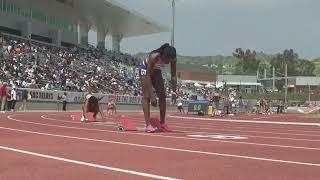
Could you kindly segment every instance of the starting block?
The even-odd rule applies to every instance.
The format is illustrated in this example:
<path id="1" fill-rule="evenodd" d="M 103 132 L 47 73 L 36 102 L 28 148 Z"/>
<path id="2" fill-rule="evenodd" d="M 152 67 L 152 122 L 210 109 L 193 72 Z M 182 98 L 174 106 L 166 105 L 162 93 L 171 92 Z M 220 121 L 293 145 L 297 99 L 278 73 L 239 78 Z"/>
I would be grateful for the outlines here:
<path id="1" fill-rule="evenodd" d="M 78 112 L 76 113 L 75 113 L 72 115 L 71 116 L 73 120 L 77 121 L 81 121 L 82 116 L 82 112 Z M 88 122 L 94 122 L 93 114 L 94 113 L 91 112 L 87 113 Z"/>
<path id="2" fill-rule="evenodd" d="M 151 125 L 155 128 L 156 128 L 160 130 L 161 129 L 160 124 L 160 120 L 157 118 L 151 118 Z"/>
<path id="3" fill-rule="evenodd" d="M 123 131 L 138 131 L 137 127 L 135 125 L 131 119 L 120 119 L 119 121 L 118 128 L 117 126 L 118 130 Z"/>

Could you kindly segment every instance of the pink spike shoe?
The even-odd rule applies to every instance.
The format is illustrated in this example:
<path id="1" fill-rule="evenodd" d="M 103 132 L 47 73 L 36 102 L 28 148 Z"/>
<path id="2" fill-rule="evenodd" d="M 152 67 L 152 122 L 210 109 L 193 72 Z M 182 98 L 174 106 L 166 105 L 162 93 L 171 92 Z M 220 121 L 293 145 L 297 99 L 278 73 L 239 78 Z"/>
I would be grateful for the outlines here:
<path id="1" fill-rule="evenodd" d="M 162 131 L 167 132 L 172 132 L 172 131 L 168 126 L 166 123 L 162 123 L 161 125 L 160 123 L 160 126 L 162 130 Z"/>
<path id="2" fill-rule="evenodd" d="M 146 133 L 154 133 L 156 131 L 155 127 L 154 129 L 152 125 L 148 125 L 145 130 Z"/>

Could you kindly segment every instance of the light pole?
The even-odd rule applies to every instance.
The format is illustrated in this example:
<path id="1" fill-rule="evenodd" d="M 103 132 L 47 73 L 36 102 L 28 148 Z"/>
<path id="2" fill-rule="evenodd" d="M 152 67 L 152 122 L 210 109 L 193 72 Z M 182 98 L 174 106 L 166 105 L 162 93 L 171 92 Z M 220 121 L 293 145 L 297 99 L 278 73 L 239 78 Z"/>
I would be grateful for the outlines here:
<path id="1" fill-rule="evenodd" d="M 288 66 L 289 65 L 285 64 L 285 101 L 286 105 L 288 102 Z"/>
<path id="2" fill-rule="evenodd" d="M 175 42 L 175 1 L 177 0 L 171 0 L 172 2 L 172 22 L 171 37 L 171 46 L 173 46 L 174 48 Z"/>
<path id="3" fill-rule="evenodd" d="M 308 96 L 309 104 L 311 101 L 311 88 L 309 84 L 308 85 L 308 89 L 309 89 Z"/>

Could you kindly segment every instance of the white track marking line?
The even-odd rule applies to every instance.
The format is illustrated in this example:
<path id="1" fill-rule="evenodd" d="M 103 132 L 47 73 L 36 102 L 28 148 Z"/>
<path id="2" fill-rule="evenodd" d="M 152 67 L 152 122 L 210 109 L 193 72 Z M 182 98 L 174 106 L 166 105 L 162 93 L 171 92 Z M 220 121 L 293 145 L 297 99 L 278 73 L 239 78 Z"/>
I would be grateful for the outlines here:
<path id="1" fill-rule="evenodd" d="M 283 130 L 289 132 L 300 132 L 311 133 L 315 133 L 319 131 L 314 131 L 296 130 L 289 130 L 282 128 L 278 129 L 280 128 L 274 129 L 274 128 L 271 130 Z M 261 130 L 263 129 L 259 127 L 255 127 L 253 128 L 249 126 L 237 127 L 235 127 L 231 126 L 230 128 L 237 129 L 247 129 L 249 128 L 257 130 Z M 126 117 L 137 120 L 136 122 L 143 126 L 145 125 L 144 122 L 139 121 L 137 121 L 141 119 L 135 116 L 130 115 L 126 115 Z M 63 121 L 67 122 L 68 121 L 56 119 L 47 117 L 45 116 L 54 116 L 58 114 L 48 114 L 46 115 L 40 116 L 44 119 L 48 119 L 49 120 L 51 119 L 59 121 Z M 199 127 L 201 129 L 209 129 L 211 128 L 206 128 L 204 127 L 209 126 L 213 124 L 202 124 L 199 126 L 200 125 L 196 126 Z M 177 122 L 172 122 L 176 125 L 171 126 L 174 127 L 180 127 L 182 126 L 175 126 L 180 124 Z M 191 128 L 193 129 L 195 127 L 186 126 L 181 127 L 183 128 Z M 114 120 L 114 118 L 107 117 L 106 119 L 110 120 Z M 78 124 L 83 122 L 71 122 L 70 120 L 70 123 L 73 123 Z M 99 124 L 99 123 L 96 125 L 101 125 L 103 126 L 105 124 Z M 316 134 L 319 136 L 320 136 L 320 134 Z M 227 130 L 231 131 L 230 129 Z M 213 122 L 215 121 L 210 121 Z M 220 129 L 223 130 L 225 129 Z M 269 132 L 272 133 L 274 132 Z M 214 128 L 216 128 L 215 126 Z M 236 131 L 235 129 L 234 131 Z M 312 136 L 314 136 L 313 134 Z"/>
<path id="2" fill-rule="evenodd" d="M 243 134 L 244 135 L 234 134 L 225 134 L 223 135 L 239 136 L 243 136 L 256 138 L 269 139 L 280 139 L 284 140 L 301 141 L 320 142 L 320 138 L 319 140 L 308 139 L 294 138 L 288 138 L 269 136 L 258 136 Z M 84 124 L 80 122 L 71 122 L 67 120 L 63 120 L 52 118 L 45 117 L 45 115 L 42 115 L 41 118 L 51 121 L 55 121 L 80 124 Z M 182 132 L 186 133 L 205 134 L 219 134 L 218 132 L 192 131 L 185 131 L 185 130 Z M 210 128 L 206 128 L 210 130 L 227 131 L 236 131 L 245 133 L 250 131 L 231 130 L 219 129 L 213 128 L 215 129 Z M 174 127 L 182 129 L 200 129 L 198 128 L 194 128 L 182 126 L 171 126 Z M 112 127 L 109 125 L 103 125 L 103 127 Z M 311 135 L 307 134 L 306 136 L 316 136 L 318 135 Z M 270 132 L 270 134 L 277 134 L 279 133 L 274 133 Z M 288 134 L 291 135 L 297 135 L 295 134 Z M 167 135 L 163 135 L 166 136 L 167 138 Z M 130 118 L 133 119 L 135 118 Z M 255 130 L 254 132 L 256 132 Z M 303 135 L 305 135 L 304 133 Z"/>
<path id="3" fill-rule="evenodd" d="M 172 151 L 177 152 L 181 152 L 197 154 L 211 155 L 214 156 L 229 157 L 243 159 L 255 160 L 260 161 L 274 162 L 288 164 L 302 165 L 307 166 L 320 167 L 320 164 L 304 162 L 293 161 L 276 159 L 264 158 L 258 157 L 246 156 L 230 154 L 219 153 L 203 151 L 192 150 L 186 149 L 172 148 L 159 146 L 155 146 L 142 144 L 128 143 L 116 141 L 111 141 L 98 139 L 94 139 L 79 137 L 62 135 L 58 134 L 54 134 L 44 133 L 32 131 L 28 131 L 16 129 L 16 130 L 9 128 L 1 128 L 4 129 L 20 132 L 35 134 L 54 137 L 65 138 L 80 140 L 98 142 L 113 144 L 129 146 L 132 146 L 145 148 L 156 149 Z"/>
<path id="4" fill-rule="evenodd" d="M 200 141 L 213 142 L 217 142 L 235 144 L 241 144 L 259 146 L 273 147 L 282 148 L 303 149 L 306 150 L 319 150 L 319 148 L 306 147 L 292 146 L 279 145 L 271 144 L 254 143 L 237 141 L 230 141 L 220 140 L 208 139 L 196 138 L 186 137 L 168 136 L 152 134 L 133 133 L 129 132 L 121 132 L 117 131 L 101 130 L 85 128 L 81 128 L 66 126 L 62 126 L 46 124 L 30 122 L 27 121 L 17 120 L 13 118 L 8 116 L 8 118 L 14 121 L 39 125 L 51 127 L 56 127 L 70 129 L 84 130 L 93 131 L 105 132 L 112 133 L 127 134 L 143 136 L 159 137 L 164 138 L 176 139 L 191 140 Z"/>
<path id="5" fill-rule="evenodd" d="M 246 123 L 266 124 L 272 124 L 289 125 L 293 125 L 310 126 L 319 126 L 320 124 L 320 123 L 308 123 L 294 122 L 290 122 L 272 121 L 256 121 L 246 120 L 224 119 L 205 118 L 187 117 L 182 117 L 169 115 L 169 117 L 173 118 L 188 119 L 204 121 L 214 121 L 229 122 Z"/>
<path id="6" fill-rule="evenodd" d="M 258 119 L 256 120 L 261 119 L 275 118 L 280 118 L 284 116 L 280 115 L 272 115 L 271 116 L 267 116 L 252 118 L 254 119 Z M 291 115 L 293 114 L 285 116 L 286 117 L 291 117 L 289 118 L 294 117 L 297 115 Z"/>
<path id="7" fill-rule="evenodd" d="M 264 130 L 266 129 L 260 126 L 253 126 L 255 127 L 249 126 L 236 126 L 238 127 L 227 125 L 222 126 L 224 127 L 236 129 L 247 129 L 249 128 L 255 130 Z M 273 128 L 272 126 L 271 130 L 278 131 L 296 132 L 316 133 L 320 133 L 318 132 L 320 131 L 316 131 L 298 130 L 293 130 L 285 128 Z M 212 128 L 218 128 L 223 125 L 219 124 L 215 124 L 214 125 L 215 121 L 211 121 L 210 123 L 204 123 L 198 124 L 195 126 L 191 126 L 194 127 L 205 128 L 209 126 L 215 126 Z M 137 117 L 138 116 L 134 116 L 130 115 L 129 118 L 137 120 L 136 122 L 140 122 L 142 123 L 144 122 L 138 120 L 142 119 Z M 183 122 L 173 121 L 175 122 L 170 122 L 171 126 L 181 125 L 181 124 L 185 122 Z M 189 126 L 182 126 L 185 127 L 191 127 Z M 52 114 L 48 115 L 49 116 Z M 192 124 L 187 124 L 190 125 Z M 191 121 L 190 123 L 192 123 Z"/>
<path id="8" fill-rule="evenodd" d="M 111 171 L 123 173 L 128 174 L 145 177 L 157 179 L 166 180 L 176 180 L 178 179 L 174 178 L 163 176 L 156 175 L 142 172 L 135 171 L 124 169 L 108 166 L 97 164 L 91 163 L 75 160 L 63 158 L 61 157 L 44 154 L 28 151 L 18 149 L 2 146 L 0 146 L 0 150 L 1 149 L 14 152 L 23 154 L 28 155 L 34 156 L 42 158 L 54 160 L 61 161 L 78 165 L 86 166 L 94 168 L 103 169 Z"/>
<path id="9" fill-rule="evenodd" d="M 276 135 L 286 135 L 303 136 L 320 137 L 320 135 L 318 134 L 300 134 L 286 133 L 276 132 L 258 131 L 244 130 L 246 131 L 240 130 L 235 130 L 225 129 L 209 128 L 199 128 L 184 126 L 170 126 L 173 127 L 181 129 L 196 129 L 205 130 L 224 131 L 232 132 L 253 133 L 271 134 Z M 299 138 L 286 138 L 276 137 L 270 136 L 272 137 L 264 136 L 245 135 L 247 134 L 241 136 L 243 136 L 260 138 L 269 139 L 279 139 L 296 140 L 301 141 L 299 140 L 306 141 L 320 141 L 320 140 L 301 139 Z M 67 120 L 63 120 L 52 118 L 45 117 L 45 115 L 42 115 L 41 118 L 48 120 L 58 121 L 63 122 L 67 122 L 79 124 L 84 124 L 79 122 L 71 122 Z M 208 132 L 190 131 L 185 131 L 183 132 L 192 133 L 218 133 L 216 132 Z M 110 125 L 104 125 L 102 126 L 109 127 L 110 127 Z M 235 134 L 231 134 L 229 135 L 233 135 Z M 133 118 L 132 118 L 130 119 L 135 119 Z"/>
<path id="10" fill-rule="evenodd" d="M 41 115 L 41 117 L 42 119 L 51 120 L 63 122 L 68 122 L 74 124 L 86 124 L 96 126 L 102 127 L 106 126 L 108 127 L 112 125 L 116 125 L 118 123 L 109 121 L 105 122 L 92 122 L 86 123 L 78 121 L 75 121 L 71 119 L 69 120 L 64 120 L 58 119 L 47 117 L 45 116 L 52 116 L 56 114 L 49 114 L 47 115 Z M 107 117 L 106 119 L 110 120 L 114 120 L 115 119 L 109 118 Z"/>
<path id="11" fill-rule="evenodd" d="M 211 128 L 201 128 L 186 126 L 172 126 L 170 127 L 174 127 L 182 129 L 192 129 L 209 130 L 223 131 L 236 132 L 240 132 L 247 133 L 245 132 L 252 133 L 258 133 L 267 134 L 282 135 L 286 135 L 303 136 L 320 137 L 320 134 L 303 134 L 297 133 L 299 134 L 293 133 L 284 133 L 278 132 L 262 131 L 246 130 L 236 130 L 232 129 L 218 128 L 213 127 Z"/>
<path id="12" fill-rule="evenodd" d="M 315 150 L 319 150 L 319 148 L 306 147 L 294 146 L 290 146 L 271 144 L 256 143 L 244 142 L 235 141 L 227 140 L 229 141 L 211 140 L 199 138 L 193 139 L 195 138 L 190 138 L 194 140 L 209 141 L 216 141 L 228 143 L 236 143 L 263 146 L 279 147 L 290 148 L 304 149 Z M 262 136 L 247 135 L 231 134 L 225 134 L 223 135 L 239 136 L 252 137 L 256 138 L 269 139 L 278 139 L 285 140 L 300 141 L 319 142 L 320 142 L 320 140 L 303 139 L 291 138 L 272 137 Z M 139 133 L 125 132 L 129 134 L 142 135 L 159 137 L 180 138 L 178 139 L 190 139 L 186 137 L 181 137 L 165 135 L 144 134 Z M 217 132 L 213 132 L 191 131 L 185 131 L 183 132 L 194 134 L 214 134 L 212 133 L 218 134 Z M 107 130 L 103 130 L 97 129 L 97 131 L 111 132 L 120 133 L 124 133 L 122 132 Z M 53 118 L 48 118 L 48 120 L 66 122 L 70 122 L 68 121 L 55 119 Z M 96 130 L 94 129 L 86 129 L 86 128 L 83 130 Z M 27 121 L 26 123 L 31 123 Z M 84 129 L 82 128 L 81 128 L 82 130 Z M 44 124 L 47 125 L 49 124 Z M 108 126 L 107 124 L 106 127 Z M 176 133 L 179 134 L 181 133 Z"/>
<path id="13" fill-rule="evenodd" d="M 296 130 L 290 130 L 283 128 L 275 128 L 277 129 L 272 128 L 272 130 L 279 131 L 277 130 L 282 131 L 280 130 L 285 131 L 299 132 L 316 133 L 320 131 L 314 131 Z M 217 124 L 212 124 L 217 120 L 215 119 L 210 119 L 210 122 L 211 124 L 207 123 L 206 124 L 202 124 L 195 126 L 199 129 L 212 129 L 210 128 L 204 128 L 211 125 L 215 125 Z M 242 129 L 250 128 L 252 129 L 259 130 L 266 130 L 260 127 L 262 126 L 259 127 L 255 126 L 256 127 L 246 126 L 238 127 L 230 126 L 226 125 L 228 126 L 227 128 Z M 135 116 L 130 115 L 129 118 L 139 120 L 141 120 Z M 176 121 L 172 123 L 176 124 L 173 126 L 171 127 L 183 127 L 181 126 L 174 126 L 178 124 L 181 124 Z M 186 120 L 192 120 L 195 118 L 188 117 L 186 118 L 190 118 Z M 184 129 L 184 127 L 188 128 L 191 126 L 183 126 Z M 215 128 L 220 128 L 220 126 L 216 126 L 218 127 L 212 127 Z M 310 124 L 314 124 L 316 126 L 318 125 L 314 123 L 310 123 Z M 320 134 L 318 134 L 315 136 L 320 136 Z M 270 133 L 276 133 L 274 132 L 267 132 Z M 230 120 L 222 120 L 224 121 L 228 121 Z M 238 121 L 243 121 L 241 120 L 235 120 Z M 233 130 L 236 131 L 240 131 L 238 130 Z M 258 131 L 253 131 L 253 132 L 257 132 Z M 205 118 L 201 118 L 199 119 L 203 119 Z M 220 130 L 224 130 L 226 129 L 222 129 Z M 176 117 L 173 118 L 177 119 Z M 170 114 L 169 117 L 171 117 Z M 218 122 L 220 120 L 219 118 Z M 229 121 L 233 121 L 234 120 L 232 120 Z M 229 130 L 231 131 L 232 130 L 228 129 Z M 250 131 L 246 130 L 247 131 L 249 132 Z M 204 122 L 203 120 L 202 122 Z M 256 122 L 255 120 L 254 122 Z M 284 125 L 286 125 L 285 123 Z M 313 134 L 312 136 L 314 136 Z M 320 127 L 320 124 L 319 125 Z"/>

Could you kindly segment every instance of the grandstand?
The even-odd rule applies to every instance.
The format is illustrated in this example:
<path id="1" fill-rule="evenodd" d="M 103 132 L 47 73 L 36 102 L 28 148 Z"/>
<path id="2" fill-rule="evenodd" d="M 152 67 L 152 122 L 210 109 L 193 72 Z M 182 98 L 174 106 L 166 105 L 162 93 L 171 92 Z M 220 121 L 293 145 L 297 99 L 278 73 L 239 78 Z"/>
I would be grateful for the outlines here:
<path id="1" fill-rule="evenodd" d="M 105 48 L 105 39 L 107 35 L 112 35 L 112 49 L 115 51 L 120 51 L 120 43 L 123 38 L 167 31 L 167 28 L 156 23 L 140 14 L 129 9 L 113 0 L 0 0 L 0 31 L 24 37 L 28 39 L 33 39 L 55 44 L 59 46 L 81 45 L 88 45 L 88 33 L 90 29 L 97 31 L 98 48 Z"/>

